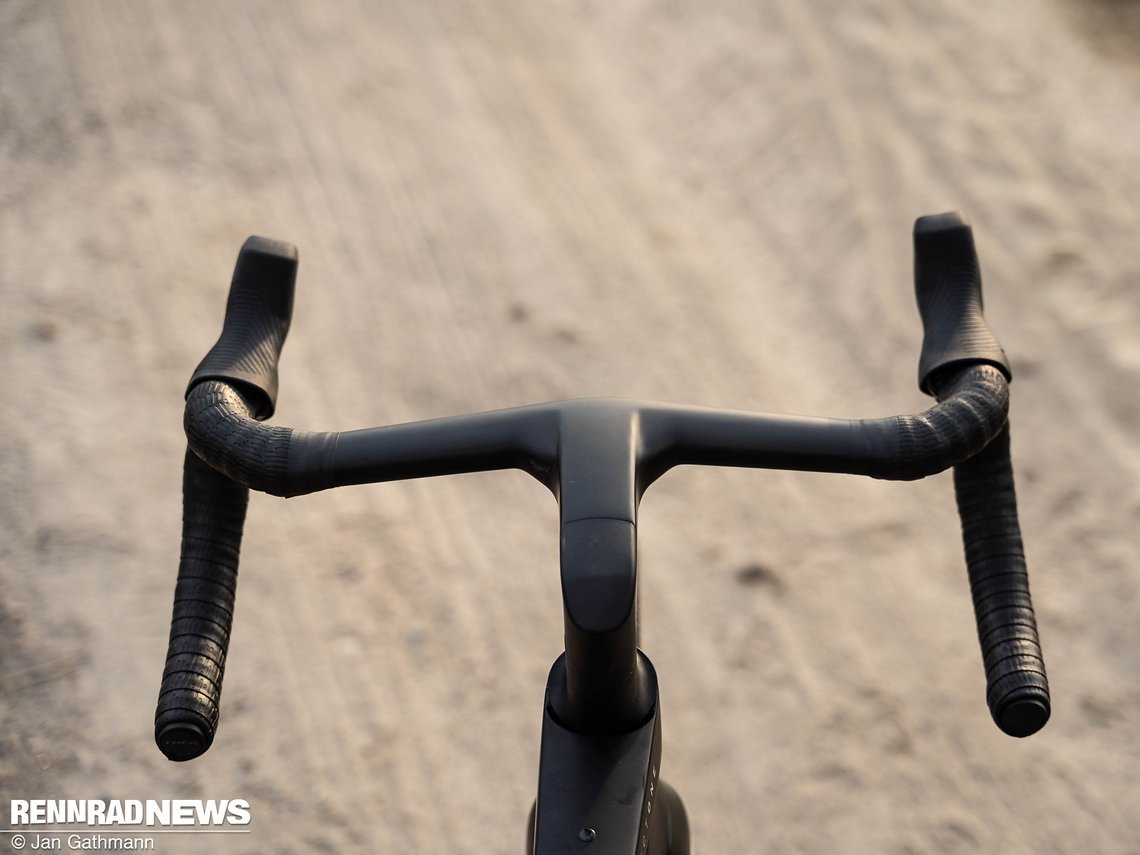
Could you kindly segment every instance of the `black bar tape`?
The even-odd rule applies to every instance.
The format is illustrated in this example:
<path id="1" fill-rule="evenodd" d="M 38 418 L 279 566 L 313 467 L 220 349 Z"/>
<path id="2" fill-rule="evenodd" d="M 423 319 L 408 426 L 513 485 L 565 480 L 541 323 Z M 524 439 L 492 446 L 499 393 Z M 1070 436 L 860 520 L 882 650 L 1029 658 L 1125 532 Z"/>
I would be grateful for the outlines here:
<path id="1" fill-rule="evenodd" d="M 957 402 L 954 408 L 941 413 L 940 405 L 900 428 L 900 456 L 904 470 L 908 459 L 921 459 L 937 436 L 955 439 L 950 444 L 969 449 L 970 457 L 954 461 L 954 480 L 979 637 L 987 679 L 987 702 L 994 721 L 1003 732 L 1021 738 L 1042 728 L 1050 716 L 1049 692 L 1029 590 L 1027 571 L 1019 525 L 1009 447 L 1007 382 L 1013 377 L 1005 352 L 984 319 L 981 275 L 971 227 L 963 214 L 954 212 L 918 218 L 914 230 L 916 296 L 925 334 L 919 364 L 919 388 L 943 402 Z M 938 411 L 938 423 L 925 417 Z"/>
<path id="2" fill-rule="evenodd" d="M 187 394 L 203 380 L 219 380 L 239 385 L 252 398 L 254 418 L 261 420 L 271 417 L 274 411 L 278 389 L 278 360 L 291 322 L 298 257 L 296 248 L 290 244 L 255 236 L 248 239 L 239 252 L 228 297 L 223 328 L 220 338 L 194 372 L 187 389 Z"/>
<path id="3" fill-rule="evenodd" d="M 1009 392 L 1006 377 L 997 369 L 985 363 L 945 372 L 938 378 L 944 383 L 938 390 L 938 403 L 921 414 L 896 416 L 891 419 L 896 452 L 868 471 L 873 477 L 894 480 L 912 480 L 923 478 L 957 464 L 980 451 L 1002 430 L 1008 414 Z"/>
<path id="4" fill-rule="evenodd" d="M 1010 439 L 1008 425 L 983 451 L 954 468 L 954 480 L 970 583 L 987 681 L 987 702 L 994 721 L 1003 732 L 1016 737 L 1028 736 L 1043 728 L 1051 713 L 1050 695 L 1029 588 L 1027 568 L 1017 515 L 1016 500 L 1010 454 Z"/>
<path id="5" fill-rule="evenodd" d="M 212 466 L 233 480 L 252 489 L 278 496 L 292 495 L 288 483 L 288 462 L 293 433 L 292 428 L 259 424 L 254 413 L 256 402 L 246 388 L 240 388 L 221 381 L 205 380 L 194 386 L 188 394 L 184 415 L 184 427 L 191 448 Z"/>
<path id="6" fill-rule="evenodd" d="M 200 756 L 212 745 L 218 722 L 221 689 L 233 615 L 240 548 L 249 490 L 214 469 L 187 449 L 184 465 L 183 490 L 183 535 L 168 651 L 155 716 L 155 742 L 169 760 L 184 761 Z"/>

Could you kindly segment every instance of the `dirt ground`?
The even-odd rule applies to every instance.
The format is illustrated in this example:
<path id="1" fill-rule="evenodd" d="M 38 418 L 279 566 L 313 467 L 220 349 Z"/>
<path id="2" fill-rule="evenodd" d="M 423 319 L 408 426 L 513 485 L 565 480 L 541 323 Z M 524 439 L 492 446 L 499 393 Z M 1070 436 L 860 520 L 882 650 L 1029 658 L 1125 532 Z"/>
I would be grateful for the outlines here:
<path id="1" fill-rule="evenodd" d="M 987 315 L 1013 360 L 1013 451 L 1033 588 L 1055 703 L 1052 722 L 1029 740 L 1005 738 L 989 721 L 949 474 L 908 485 L 812 474 L 687 469 L 670 473 L 645 496 L 640 526 L 642 644 L 662 678 L 666 777 L 684 794 L 699 853 L 1140 853 L 1140 103 L 1140 4 L 1121 0 L 657 2 L 1 2 L 0 15 L 0 809 L 16 798 L 248 799 L 253 833 L 223 838 L 163 835 L 158 852 L 520 853 L 536 778 L 542 687 L 562 640 L 555 503 L 540 485 L 515 472 L 353 488 L 286 501 L 252 498 L 218 740 L 201 760 L 173 765 L 152 744 L 152 718 L 164 657 L 179 544 L 182 388 L 217 333 L 234 257 L 247 234 L 293 241 L 303 259 L 276 420 L 306 429 L 345 429 L 577 396 L 612 395 L 777 412 L 864 418 L 923 409 L 915 378 L 921 333 L 912 298 L 910 228 L 918 215 L 961 208 L 973 221 L 985 278 Z"/>

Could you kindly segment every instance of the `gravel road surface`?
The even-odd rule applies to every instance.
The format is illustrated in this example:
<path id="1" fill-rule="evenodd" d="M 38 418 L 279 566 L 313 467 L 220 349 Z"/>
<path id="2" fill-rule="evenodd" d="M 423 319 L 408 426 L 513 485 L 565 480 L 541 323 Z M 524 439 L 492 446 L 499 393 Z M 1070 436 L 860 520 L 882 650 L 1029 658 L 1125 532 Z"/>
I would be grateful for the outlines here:
<path id="1" fill-rule="evenodd" d="M 1005 738 L 989 720 L 949 474 L 908 485 L 817 474 L 680 469 L 647 493 L 640 519 L 641 642 L 662 677 L 666 777 L 684 794 L 699 853 L 1138 853 L 1140 842 L 1140 4 L 1121 0 L 656 2 L 1 2 L 0 21 L 0 810 L 12 799 L 248 799 L 251 835 L 155 835 L 161 853 L 520 853 L 536 778 L 542 688 L 562 639 L 556 504 L 538 483 L 512 472 L 353 488 L 286 501 L 258 495 L 251 500 L 219 739 L 201 760 L 174 765 L 158 754 L 151 733 L 178 556 L 183 385 L 217 334 L 236 250 L 250 233 L 297 243 L 302 263 L 276 421 L 308 429 L 346 429 L 573 397 L 611 395 L 763 411 L 862 418 L 923 409 L 915 378 L 921 332 L 912 297 L 910 231 L 916 216 L 961 208 L 973 221 L 985 279 L 987 316 L 1013 360 L 1013 452 L 1033 587 L 1054 697 L 1053 721 L 1030 740 Z"/>

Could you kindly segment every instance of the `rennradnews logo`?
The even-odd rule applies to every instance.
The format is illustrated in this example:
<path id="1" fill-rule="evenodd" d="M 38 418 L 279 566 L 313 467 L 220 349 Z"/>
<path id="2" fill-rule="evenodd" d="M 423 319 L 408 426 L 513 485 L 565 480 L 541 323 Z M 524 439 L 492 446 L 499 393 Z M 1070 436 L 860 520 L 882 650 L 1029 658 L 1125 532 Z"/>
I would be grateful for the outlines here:
<path id="1" fill-rule="evenodd" d="M 10 801 L 10 821 L 12 826 L 58 825 L 167 827 L 244 826 L 252 822 L 249 801 L 242 799 L 202 800 L 179 799 L 157 800 L 133 800 L 16 799 Z"/>

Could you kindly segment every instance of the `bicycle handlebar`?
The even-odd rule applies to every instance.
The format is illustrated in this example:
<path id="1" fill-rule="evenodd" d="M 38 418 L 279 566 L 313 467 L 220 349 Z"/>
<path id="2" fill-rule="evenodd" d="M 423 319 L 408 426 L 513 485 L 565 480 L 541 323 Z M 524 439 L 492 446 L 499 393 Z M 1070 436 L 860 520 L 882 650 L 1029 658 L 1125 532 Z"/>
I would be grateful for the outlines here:
<path id="1" fill-rule="evenodd" d="M 183 489 L 183 534 L 169 645 L 155 721 L 155 742 L 171 760 L 188 760 L 200 755 L 211 746 L 218 722 L 221 687 L 233 617 L 240 549 L 249 491 L 244 479 L 215 470 L 194 453 L 192 439 L 184 460 Z M 240 252 L 228 298 L 222 336 L 193 373 L 187 393 L 202 381 L 221 379 L 244 392 L 243 400 L 251 417 L 263 419 L 274 414 L 278 384 L 277 363 L 291 320 L 297 260 L 296 249 L 286 244 L 255 237 L 247 240 Z M 272 473 L 283 459 L 280 429 L 269 429 L 266 433 L 245 436 L 237 442 L 250 441 L 243 459 Z"/>
<path id="2" fill-rule="evenodd" d="M 982 316 L 981 283 L 970 226 L 958 213 L 921 218 L 915 225 L 916 293 L 925 332 L 919 371 L 920 388 L 938 399 L 925 413 L 872 420 L 811 419 L 625 401 L 570 401 L 342 433 L 313 433 L 260 423 L 274 412 L 277 390 L 277 362 L 289 327 L 297 262 L 295 247 L 261 238 L 250 238 L 239 253 L 221 337 L 192 376 L 187 392 L 183 540 L 171 635 L 155 721 L 155 742 L 170 760 L 188 760 L 208 750 L 216 729 L 248 488 L 286 497 L 349 484 L 508 468 L 521 468 L 551 488 L 561 505 L 567 649 L 585 664 L 568 668 L 565 716 L 588 730 L 590 702 L 607 689 L 605 667 L 635 668 L 632 610 L 635 569 L 616 560 L 603 590 L 596 579 L 576 578 L 566 556 L 582 545 L 567 537 L 570 523 L 592 523 L 572 530 L 596 533 L 598 520 L 627 521 L 632 535 L 639 497 L 664 471 L 684 463 L 855 473 L 891 480 L 914 480 L 953 466 L 971 586 L 988 683 L 987 698 L 996 725 L 1012 736 L 1026 736 L 1043 727 L 1049 716 L 1049 693 L 1030 599 L 1007 442 L 1009 362 Z M 620 526 L 608 529 L 618 549 L 628 537 Z M 633 699 L 630 722 L 645 714 Z"/>
<path id="3" fill-rule="evenodd" d="M 1014 736 L 1028 736 L 1044 726 L 1050 714 L 1049 690 L 1028 583 L 1027 567 L 1017 514 L 1008 420 L 996 437 L 976 455 L 954 466 L 954 483 L 977 626 L 987 679 L 987 702 L 997 727 Z M 946 214 L 919 219 L 915 228 L 916 291 L 925 333 L 919 369 L 919 388 L 941 400 L 954 392 L 954 368 L 963 364 L 988 364 L 1000 369 L 1008 380 L 1012 374 L 1004 351 L 984 320 L 980 270 L 970 226 L 960 214 Z"/>

